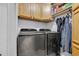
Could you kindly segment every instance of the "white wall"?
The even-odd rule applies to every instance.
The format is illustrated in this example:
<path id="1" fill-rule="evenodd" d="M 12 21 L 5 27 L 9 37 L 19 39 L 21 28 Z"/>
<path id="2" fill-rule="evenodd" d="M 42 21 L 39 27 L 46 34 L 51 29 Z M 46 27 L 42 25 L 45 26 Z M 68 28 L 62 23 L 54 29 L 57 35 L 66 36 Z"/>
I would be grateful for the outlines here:
<path id="1" fill-rule="evenodd" d="M 33 21 L 27 20 L 25 20 L 19 19 L 18 22 L 19 29 L 24 28 L 34 28 L 38 30 L 38 29 L 43 28 L 47 28 L 46 23 Z"/>
<path id="2" fill-rule="evenodd" d="M 57 26 L 55 21 L 51 22 L 46 24 L 48 29 L 52 29 L 50 30 L 53 31 L 57 32 Z"/>
<path id="3" fill-rule="evenodd" d="M 47 29 L 51 29 L 53 31 L 57 31 L 57 27 L 55 21 L 53 22 L 46 23 L 33 21 L 27 20 L 25 20 L 19 19 L 18 22 L 19 31 L 21 28 L 34 28 L 38 30 L 38 29 L 42 28 Z"/>

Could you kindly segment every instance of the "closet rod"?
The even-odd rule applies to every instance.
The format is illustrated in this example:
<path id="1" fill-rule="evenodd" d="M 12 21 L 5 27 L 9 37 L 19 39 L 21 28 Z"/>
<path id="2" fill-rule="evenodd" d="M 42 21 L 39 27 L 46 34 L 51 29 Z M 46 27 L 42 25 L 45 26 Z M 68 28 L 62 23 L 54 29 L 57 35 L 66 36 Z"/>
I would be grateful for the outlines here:
<path id="1" fill-rule="evenodd" d="M 54 18 L 63 14 L 71 12 L 70 13 L 73 13 L 71 11 L 72 9 L 72 7 L 70 7 L 64 10 L 62 10 L 52 15 L 53 19 Z"/>

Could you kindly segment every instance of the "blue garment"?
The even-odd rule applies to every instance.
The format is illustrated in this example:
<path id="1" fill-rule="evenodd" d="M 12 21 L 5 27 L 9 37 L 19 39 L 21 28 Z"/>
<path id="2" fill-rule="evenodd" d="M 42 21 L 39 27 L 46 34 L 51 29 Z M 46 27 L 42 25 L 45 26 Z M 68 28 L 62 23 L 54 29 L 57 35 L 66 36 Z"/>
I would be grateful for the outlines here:
<path id="1" fill-rule="evenodd" d="M 56 22 L 57 26 L 57 32 L 61 32 L 62 20 L 61 18 L 57 18 Z"/>
<path id="2" fill-rule="evenodd" d="M 62 26 L 62 22 L 63 24 L 62 18 L 57 18 L 56 20 L 57 28 L 57 32 L 61 32 L 60 33 L 61 36 Z M 60 41 L 60 48 L 62 46 L 61 43 L 61 37 L 59 41 Z"/>
<path id="3" fill-rule="evenodd" d="M 70 23 L 70 39 L 69 48 L 69 52 L 72 53 L 71 49 L 72 47 L 72 23 Z"/>
<path id="4" fill-rule="evenodd" d="M 69 48 L 70 36 L 71 38 L 70 34 L 70 30 L 69 21 L 69 17 L 67 15 L 65 18 L 65 24 L 64 24 L 61 37 L 62 41 L 61 41 L 63 49 L 65 52 L 69 52 Z"/>

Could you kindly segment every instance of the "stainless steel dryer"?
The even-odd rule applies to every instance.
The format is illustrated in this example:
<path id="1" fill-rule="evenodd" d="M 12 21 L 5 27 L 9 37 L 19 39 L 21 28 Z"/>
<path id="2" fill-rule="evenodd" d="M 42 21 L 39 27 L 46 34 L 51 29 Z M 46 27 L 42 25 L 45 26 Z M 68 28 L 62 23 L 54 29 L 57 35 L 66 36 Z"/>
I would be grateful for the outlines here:
<path id="1" fill-rule="evenodd" d="M 47 39 L 46 41 L 47 47 L 46 46 L 47 50 L 45 51 L 47 51 L 47 55 L 50 56 L 59 56 L 60 54 L 60 42 L 61 36 L 59 32 L 53 32 L 49 29 L 40 29 L 40 32 L 45 33 L 45 35 Z"/>

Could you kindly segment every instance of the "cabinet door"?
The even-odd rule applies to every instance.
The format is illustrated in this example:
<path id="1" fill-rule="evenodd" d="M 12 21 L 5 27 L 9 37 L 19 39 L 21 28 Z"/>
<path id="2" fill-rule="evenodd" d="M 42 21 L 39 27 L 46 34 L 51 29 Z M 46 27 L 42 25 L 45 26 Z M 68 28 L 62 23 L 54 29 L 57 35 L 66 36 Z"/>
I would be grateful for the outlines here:
<path id="1" fill-rule="evenodd" d="M 30 4 L 29 3 L 25 4 L 26 3 L 19 3 L 19 13 L 18 11 L 19 16 L 26 16 L 30 17 Z"/>
<path id="2" fill-rule="evenodd" d="M 34 3 L 31 3 L 30 6 L 30 13 L 33 18 L 34 16 L 34 15 L 36 8 Z"/>
<path id="3" fill-rule="evenodd" d="M 34 16 L 36 19 L 40 19 L 40 7 L 39 3 L 37 4 L 36 2 L 35 7 L 35 11 Z"/>
<path id="4" fill-rule="evenodd" d="M 30 9 L 31 11 L 30 12 L 32 17 L 36 19 L 39 19 L 40 17 L 40 7 L 38 3 L 31 3 L 30 5 Z"/>
<path id="5" fill-rule="evenodd" d="M 73 5 L 72 10 L 75 10 L 78 6 L 79 8 L 79 3 L 74 3 L 73 2 L 72 7 Z"/>
<path id="6" fill-rule="evenodd" d="M 51 9 L 50 4 L 44 3 L 46 4 L 42 4 L 41 7 L 42 7 L 41 10 L 42 8 L 41 13 L 42 13 L 41 16 L 42 14 L 42 19 L 49 19 L 51 15 L 50 11 L 51 13 Z"/>
<path id="7" fill-rule="evenodd" d="M 18 13 L 20 17 L 20 18 L 32 20 L 41 21 L 50 21 L 48 20 L 51 16 L 50 10 L 51 10 L 50 4 L 46 3 L 20 3 L 19 6 L 19 13 Z"/>
<path id="8" fill-rule="evenodd" d="M 31 9 L 30 7 L 31 12 L 31 16 L 37 19 L 44 20 L 42 19 L 46 19 L 46 20 L 50 18 L 51 14 L 50 11 L 51 13 L 51 9 L 50 4 L 44 3 L 39 3 L 41 4 L 37 3 L 31 3 L 30 5 Z"/>
<path id="9" fill-rule="evenodd" d="M 72 23 L 72 55 L 77 56 L 79 56 L 79 8 L 72 13 L 73 14 L 72 17 L 73 17 L 72 20 L 73 18 Z"/>
<path id="10" fill-rule="evenodd" d="M 30 14 L 31 9 L 30 11 L 31 7 L 30 9 L 30 3 L 26 3 L 25 6 L 25 12 L 26 16 L 32 17 L 31 16 L 31 12 Z"/>
<path id="11" fill-rule="evenodd" d="M 0 4 L 0 54 L 3 56 L 7 56 L 8 49 L 7 46 L 8 42 L 7 44 L 7 4 Z M 11 19 L 10 18 L 10 20 L 11 20 Z M 9 25 L 10 25 L 10 24 L 9 23 Z"/>
<path id="12" fill-rule="evenodd" d="M 18 10 L 19 12 L 18 11 L 19 17 L 21 15 L 25 15 L 25 4 L 20 3 L 19 5 L 18 3 Z"/>

